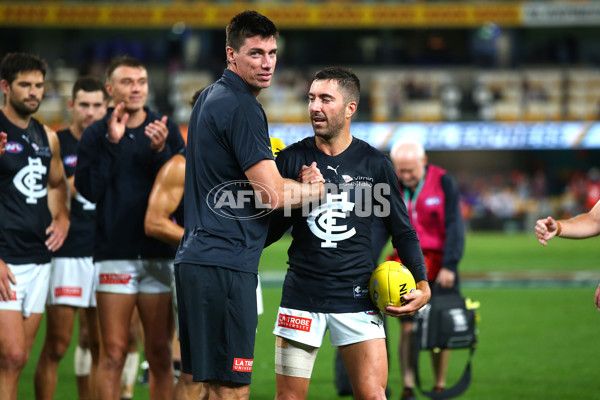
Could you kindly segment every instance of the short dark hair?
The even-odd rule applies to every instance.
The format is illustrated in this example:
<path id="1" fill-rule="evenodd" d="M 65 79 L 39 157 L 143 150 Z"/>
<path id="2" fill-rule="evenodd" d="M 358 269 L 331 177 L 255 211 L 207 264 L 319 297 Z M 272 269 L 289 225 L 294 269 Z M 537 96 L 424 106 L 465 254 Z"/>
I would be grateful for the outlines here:
<path id="1" fill-rule="evenodd" d="M 125 66 L 136 68 L 144 68 L 145 70 L 145 65 L 139 60 L 135 58 L 128 55 L 124 55 L 119 57 L 113 58 L 107 68 L 106 75 L 108 80 L 110 80 L 113 73 L 118 67 Z"/>
<path id="2" fill-rule="evenodd" d="M 204 88 L 199 89 L 193 94 L 192 99 L 190 103 L 190 104 L 193 108 L 199 97 L 206 87 L 202 87 Z"/>
<path id="3" fill-rule="evenodd" d="M 255 11 L 246 10 L 233 17 L 226 29 L 226 46 L 232 47 L 234 50 L 238 51 L 244 43 L 247 38 L 258 36 L 265 38 L 273 37 L 276 38 L 280 35 L 277 28 L 271 20 L 265 16 Z"/>
<path id="4" fill-rule="evenodd" d="M 45 77 L 48 66 L 45 60 L 37 56 L 31 54 L 20 52 L 12 52 L 5 55 L 0 66 L 0 75 L 2 79 L 7 80 L 10 85 L 16 78 L 18 74 L 22 72 L 40 71 L 44 77 Z"/>
<path id="5" fill-rule="evenodd" d="M 103 93 L 103 97 L 105 100 L 108 96 L 105 86 L 98 78 L 91 76 L 84 76 L 78 78 L 75 82 L 72 89 L 72 100 L 75 100 L 78 91 L 82 90 L 85 92 L 91 92 L 100 91 Z"/>
<path id="6" fill-rule="evenodd" d="M 346 102 L 346 103 L 353 102 L 359 103 L 360 91 L 360 81 L 356 74 L 355 74 L 349 69 L 337 67 L 327 67 L 316 72 L 314 76 L 314 80 L 333 80 L 337 82 Z"/>

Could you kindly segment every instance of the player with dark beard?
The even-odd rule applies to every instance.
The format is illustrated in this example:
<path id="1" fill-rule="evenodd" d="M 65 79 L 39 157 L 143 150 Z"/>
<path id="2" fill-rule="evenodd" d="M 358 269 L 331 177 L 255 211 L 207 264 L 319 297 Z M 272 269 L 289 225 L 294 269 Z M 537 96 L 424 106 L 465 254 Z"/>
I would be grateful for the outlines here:
<path id="1" fill-rule="evenodd" d="M 68 190 L 60 154 L 60 145 L 55 132 L 32 117 L 39 107 L 44 93 L 44 83 L 47 66 L 44 60 L 26 53 L 8 53 L 0 64 L 1 87 L 5 100 L 0 113 L 0 318 L 0 399 L 16 400 L 19 375 L 27 362 L 44 310 L 49 285 L 51 252 L 57 251 L 61 247 L 69 229 Z"/>

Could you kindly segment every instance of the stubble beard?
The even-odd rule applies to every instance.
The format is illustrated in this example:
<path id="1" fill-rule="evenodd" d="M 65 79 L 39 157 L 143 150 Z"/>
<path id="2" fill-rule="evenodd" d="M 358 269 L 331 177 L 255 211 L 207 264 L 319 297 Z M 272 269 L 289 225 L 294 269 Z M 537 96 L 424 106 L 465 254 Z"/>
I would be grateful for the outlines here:
<path id="1" fill-rule="evenodd" d="M 21 118 L 26 118 L 37 112 L 41 104 L 41 101 L 38 102 L 36 108 L 32 109 L 25 104 L 25 102 L 21 102 L 15 101 L 14 97 L 10 97 L 9 100 L 11 106 L 15 111 Z"/>
<path id="2" fill-rule="evenodd" d="M 311 122 L 315 135 L 323 141 L 326 142 L 331 142 L 335 140 L 340 134 L 343 126 L 343 123 L 336 124 L 332 124 L 330 128 L 319 128 L 315 128 L 313 120 Z M 328 125 L 332 122 L 328 118 L 326 121 Z M 321 129 L 321 132 L 318 131 Z"/>

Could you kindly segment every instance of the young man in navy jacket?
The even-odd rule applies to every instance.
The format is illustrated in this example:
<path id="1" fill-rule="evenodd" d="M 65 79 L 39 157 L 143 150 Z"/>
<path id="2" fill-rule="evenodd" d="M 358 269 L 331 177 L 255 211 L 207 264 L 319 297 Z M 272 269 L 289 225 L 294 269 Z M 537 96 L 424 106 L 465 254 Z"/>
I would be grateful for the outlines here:
<path id="1" fill-rule="evenodd" d="M 150 366 L 150 398 L 172 398 L 173 378 L 170 346 L 173 330 L 170 288 L 174 250 L 172 246 L 144 235 L 144 220 L 148 199 L 156 174 L 163 164 L 184 147 L 184 141 L 176 124 L 145 106 L 148 93 L 148 72 L 141 62 L 126 55 L 112 61 L 108 68 L 106 87 L 114 105 L 103 119 L 86 128 L 79 144 L 75 186 L 84 197 L 97 204 L 97 218 L 94 259 L 99 265 L 99 284 L 97 290 L 97 304 L 102 344 L 96 386 L 100 399 L 119 397 L 121 372 L 127 353 L 128 326 L 135 306 L 138 310 L 143 327 L 145 340 L 145 354 Z"/>

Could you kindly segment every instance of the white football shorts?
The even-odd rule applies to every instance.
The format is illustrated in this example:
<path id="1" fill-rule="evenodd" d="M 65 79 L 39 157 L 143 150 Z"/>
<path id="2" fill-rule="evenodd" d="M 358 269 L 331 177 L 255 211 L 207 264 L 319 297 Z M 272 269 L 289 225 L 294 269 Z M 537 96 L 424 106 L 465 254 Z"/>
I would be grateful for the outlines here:
<path id="1" fill-rule="evenodd" d="M 44 314 L 50 279 L 51 263 L 44 264 L 21 264 L 17 265 L 11 264 L 7 264 L 10 269 L 15 276 L 17 284 L 15 285 L 9 282 L 14 297 L 8 301 L 0 301 L 0 310 L 13 310 L 22 312 L 23 317 L 29 317 L 31 313 Z"/>
<path id="2" fill-rule="evenodd" d="M 64 305 L 83 308 L 96 307 L 96 300 L 95 293 L 98 281 L 98 265 L 93 263 L 93 257 L 58 257 L 52 259 L 50 286 L 48 296 L 47 305 Z"/>
<path id="3" fill-rule="evenodd" d="M 143 259 L 139 260 L 109 260 L 96 262 L 99 266 L 99 280 L 97 288 L 97 292 L 103 292 L 125 294 L 148 293 L 153 294 L 166 293 L 171 292 L 171 284 L 173 273 L 173 264 L 172 260 L 162 259 Z"/>
<path id="4" fill-rule="evenodd" d="M 318 313 L 279 307 L 277 319 L 273 333 L 278 336 L 314 347 L 320 347 L 327 329 L 329 329 L 330 340 L 332 346 L 342 346 L 374 339 L 385 338 L 382 314 L 378 311 L 367 311 L 348 313 Z"/>

